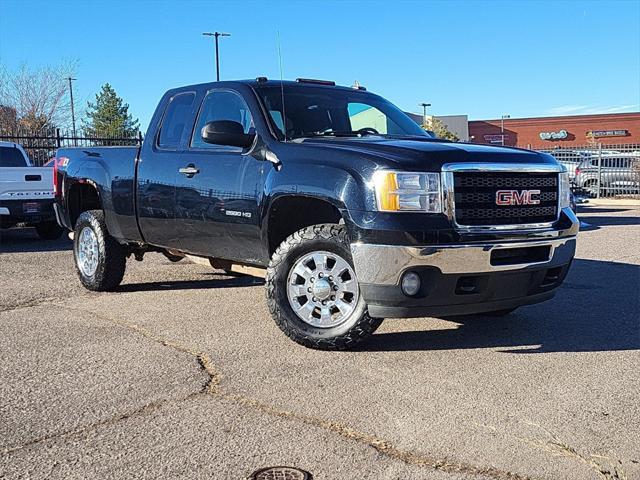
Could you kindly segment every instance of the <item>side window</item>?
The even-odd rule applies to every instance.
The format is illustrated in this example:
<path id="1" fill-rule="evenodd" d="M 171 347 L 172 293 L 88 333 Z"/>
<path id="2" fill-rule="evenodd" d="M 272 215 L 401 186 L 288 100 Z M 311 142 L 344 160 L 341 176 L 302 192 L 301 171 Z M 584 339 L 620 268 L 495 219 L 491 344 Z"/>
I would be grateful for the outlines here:
<path id="1" fill-rule="evenodd" d="M 209 148 L 237 150 L 237 147 L 232 147 L 208 144 L 202 140 L 201 131 L 206 124 L 210 122 L 222 120 L 233 121 L 241 124 L 243 128 L 244 133 L 251 133 L 254 129 L 254 125 L 252 117 L 248 107 L 245 102 L 239 94 L 230 91 L 222 90 L 215 90 L 208 93 L 203 101 L 193 134 L 191 146 L 198 148 Z"/>
<path id="2" fill-rule="evenodd" d="M 177 94 L 172 98 L 165 111 L 162 122 L 158 139 L 158 147 L 168 149 L 174 149 L 179 147 L 181 138 L 185 128 L 189 120 L 195 96 L 193 92 Z"/>

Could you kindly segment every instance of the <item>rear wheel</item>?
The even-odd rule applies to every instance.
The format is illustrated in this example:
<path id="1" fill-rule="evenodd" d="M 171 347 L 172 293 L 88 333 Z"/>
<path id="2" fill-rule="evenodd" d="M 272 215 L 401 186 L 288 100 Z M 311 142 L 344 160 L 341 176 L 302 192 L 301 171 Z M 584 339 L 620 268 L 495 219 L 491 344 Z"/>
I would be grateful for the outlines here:
<path id="1" fill-rule="evenodd" d="M 305 228 L 288 237 L 275 252 L 267 269 L 266 284 L 268 305 L 273 319 L 282 331 L 299 344 L 313 348 L 327 350 L 342 350 L 353 346 L 369 337 L 384 320 L 370 317 L 364 300 L 360 293 L 345 227 L 333 224 L 323 224 Z"/>
<path id="2" fill-rule="evenodd" d="M 54 240 L 60 238 L 63 232 L 63 228 L 58 225 L 56 221 L 50 221 L 48 222 L 43 222 L 35 225 L 35 229 L 37 234 L 41 239 L 46 240 Z"/>
<path id="3" fill-rule="evenodd" d="M 126 264 L 126 249 L 108 234 L 104 218 L 104 213 L 98 209 L 82 212 L 76 223 L 74 233 L 74 255 L 76 270 L 81 282 L 87 289 L 97 291 L 105 291 L 112 290 L 120 284 L 124 275 Z"/>

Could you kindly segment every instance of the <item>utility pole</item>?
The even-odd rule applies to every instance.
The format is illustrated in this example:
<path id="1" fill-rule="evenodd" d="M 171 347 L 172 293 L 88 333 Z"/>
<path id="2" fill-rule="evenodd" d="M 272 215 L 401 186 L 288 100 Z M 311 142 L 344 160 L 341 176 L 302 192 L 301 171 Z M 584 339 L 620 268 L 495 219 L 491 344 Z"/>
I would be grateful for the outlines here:
<path id="1" fill-rule="evenodd" d="M 504 146 L 504 120 L 510 118 L 510 115 L 502 115 L 501 118 L 501 145 Z"/>
<path id="2" fill-rule="evenodd" d="M 423 107 L 423 128 L 425 128 L 426 130 L 427 124 L 427 107 L 429 107 L 432 105 L 429 103 L 422 103 L 419 105 Z"/>
<path id="3" fill-rule="evenodd" d="M 72 81 L 75 81 L 76 79 L 69 76 L 67 78 L 69 85 L 70 102 L 71 106 L 72 124 L 72 132 L 74 139 L 74 146 L 77 142 L 76 137 L 76 128 L 75 117 L 74 102 L 72 85 Z"/>
<path id="4" fill-rule="evenodd" d="M 205 36 L 214 37 L 215 43 L 215 51 L 216 73 L 216 81 L 220 81 L 219 58 L 219 52 L 218 37 L 228 37 L 232 34 L 215 31 L 216 32 L 205 32 L 201 35 Z"/>

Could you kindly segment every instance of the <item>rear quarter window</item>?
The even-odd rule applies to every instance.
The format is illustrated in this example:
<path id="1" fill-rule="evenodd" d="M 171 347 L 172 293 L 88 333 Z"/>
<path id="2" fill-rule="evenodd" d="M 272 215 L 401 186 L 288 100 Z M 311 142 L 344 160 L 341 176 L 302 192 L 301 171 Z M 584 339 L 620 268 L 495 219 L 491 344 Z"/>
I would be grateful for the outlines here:
<path id="1" fill-rule="evenodd" d="M 22 153 L 18 148 L 12 147 L 0 147 L 0 167 L 26 167 L 27 165 L 26 161 Z"/>
<path id="2" fill-rule="evenodd" d="M 170 101 L 165 110 L 159 132 L 157 143 L 158 147 L 165 149 L 177 149 L 180 145 L 183 134 L 191 118 L 193 105 L 195 98 L 195 93 L 191 92 L 176 94 Z"/>

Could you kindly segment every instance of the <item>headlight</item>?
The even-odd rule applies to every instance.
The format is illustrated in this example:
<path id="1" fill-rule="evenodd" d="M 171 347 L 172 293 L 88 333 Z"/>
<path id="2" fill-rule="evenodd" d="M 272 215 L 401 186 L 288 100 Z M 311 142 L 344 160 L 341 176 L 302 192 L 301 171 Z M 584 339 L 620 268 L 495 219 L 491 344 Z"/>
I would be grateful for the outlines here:
<path id="1" fill-rule="evenodd" d="M 442 211 L 440 173 L 424 173 L 384 171 L 377 171 L 374 176 L 374 185 L 378 211 L 392 212 L 415 212 L 438 213 Z"/>
<path id="2" fill-rule="evenodd" d="M 559 174 L 559 204 L 560 208 L 567 208 L 571 206 L 570 198 L 571 194 L 570 185 L 569 175 L 566 171 Z"/>

